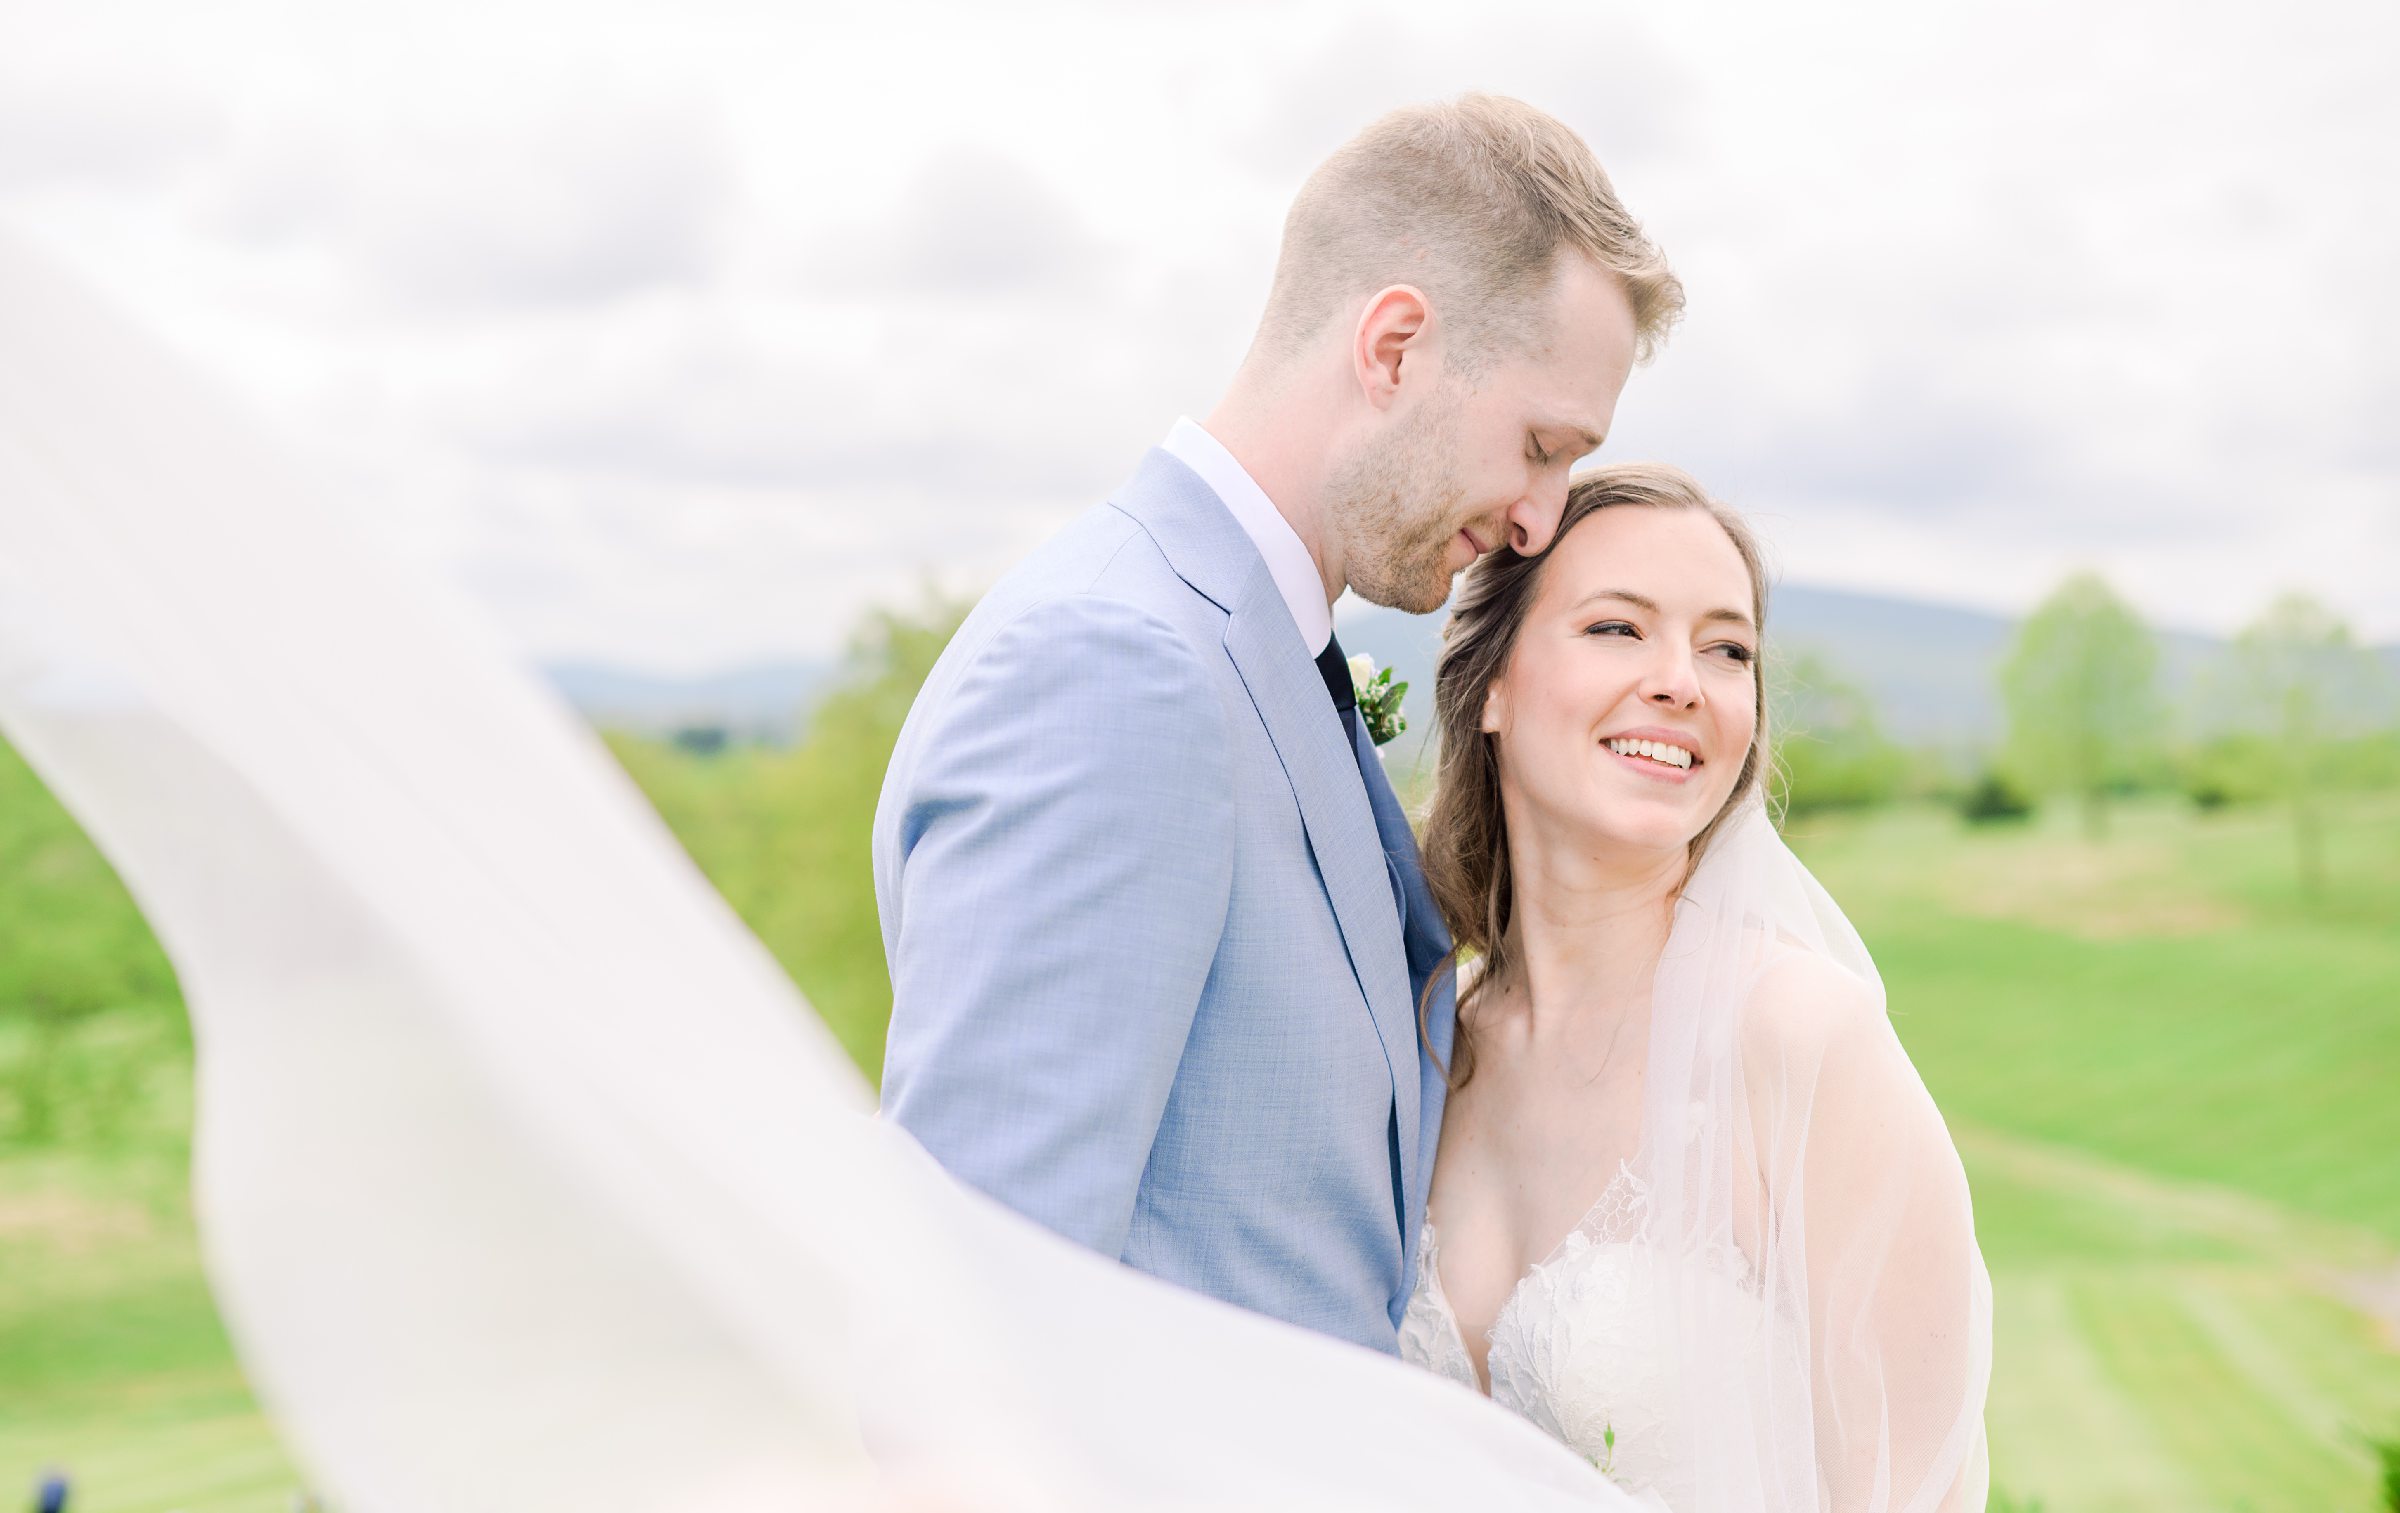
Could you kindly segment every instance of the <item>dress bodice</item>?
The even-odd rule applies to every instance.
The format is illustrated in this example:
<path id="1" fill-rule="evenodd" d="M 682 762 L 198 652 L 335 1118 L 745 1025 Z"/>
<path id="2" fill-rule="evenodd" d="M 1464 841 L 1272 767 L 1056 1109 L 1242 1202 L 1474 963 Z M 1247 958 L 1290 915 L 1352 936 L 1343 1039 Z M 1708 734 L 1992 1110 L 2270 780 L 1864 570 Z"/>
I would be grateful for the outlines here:
<path id="1" fill-rule="evenodd" d="M 1757 1318 L 1764 1310 L 1739 1252 L 1700 1261 L 1666 1257 L 1652 1246 L 1645 1231 L 1646 1193 L 1632 1170 L 1623 1167 L 1594 1207 L 1548 1256 L 1526 1272 L 1506 1298 L 1489 1332 L 1490 1396 L 1590 1460 L 1623 1488 L 1669 1509 L 1685 1505 L 1691 1470 L 1680 1415 L 1678 1300 L 1694 1296 L 1711 1313 Z M 1442 1289 L 1437 1234 L 1429 1218 L 1421 1240 L 1415 1288 L 1403 1318 L 1400 1340 L 1404 1359 L 1482 1391 L 1457 1315 Z"/>

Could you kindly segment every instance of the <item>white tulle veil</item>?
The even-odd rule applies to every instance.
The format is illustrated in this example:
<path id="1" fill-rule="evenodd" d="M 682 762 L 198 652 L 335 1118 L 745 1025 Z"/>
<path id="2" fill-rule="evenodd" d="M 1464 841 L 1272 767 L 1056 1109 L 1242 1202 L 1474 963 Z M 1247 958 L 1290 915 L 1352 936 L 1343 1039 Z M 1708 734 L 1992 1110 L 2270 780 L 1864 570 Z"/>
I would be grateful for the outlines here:
<path id="1" fill-rule="evenodd" d="M 1653 1272 L 1652 1357 L 1670 1361 L 1656 1418 L 1674 1428 L 1675 1513 L 1809 1513 L 1821 1509 L 1914 1513 L 1983 1508 L 1988 1484 L 1983 1412 L 1991 1364 L 1990 1292 L 1956 1148 L 1887 1020 L 1881 981 L 1855 930 L 1780 837 L 1754 794 L 1720 827 L 1681 894 L 1655 981 L 1640 1144 L 1630 1168 L 1639 1200 L 1609 1216 L 1613 1239 L 1635 1246 Z"/>
<path id="2" fill-rule="evenodd" d="M 346 1510 L 945 1508 L 1527 1509 L 1630 1505 L 1592 1466 L 1505 1411 L 1425 1372 L 1179 1291 L 1082 1251 L 949 1182 L 900 1132 L 873 1119 L 870 1091 L 591 735 L 430 587 L 359 544 L 192 379 L 42 262 L 0 237 L 0 724 L 116 865 L 177 966 L 200 1061 L 194 1178 L 210 1275 L 251 1380 L 322 1488 Z M 1989 1309 L 1954 1160 L 1880 1160 L 1940 1127 L 1890 1033 L 1858 940 L 1761 817 L 1729 829 L 1689 887 L 1661 974 L 1646 1118 L 1652 1241 L 1663 1256 L 1729 1246 L 1749 1257 L 1780 1322 L 1762 1339 L 1694 1289 L 1665 1323 L 1690 1366 L 1679 1382 L 1710 1509 L 1978 1507 Z"/>

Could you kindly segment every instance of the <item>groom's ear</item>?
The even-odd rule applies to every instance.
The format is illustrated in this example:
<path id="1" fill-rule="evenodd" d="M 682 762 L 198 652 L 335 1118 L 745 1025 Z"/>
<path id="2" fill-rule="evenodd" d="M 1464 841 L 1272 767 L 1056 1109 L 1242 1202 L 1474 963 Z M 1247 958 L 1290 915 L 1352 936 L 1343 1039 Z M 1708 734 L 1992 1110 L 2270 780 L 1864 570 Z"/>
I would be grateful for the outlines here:
<path id="1" fill-rule="evenodd" d="M 1430 304 L 1422 291 L 1411 285 L 1393 285 L 1374 295 L 1363 308 L 1355 332 L 1352 352 L 1355 375 L 1368 402 L 1381 411 L 1396 401 L 1404 381 L 1420 388 L 1430 373 L 1432 361 L 1428 339 L 1431 322 Z"/>

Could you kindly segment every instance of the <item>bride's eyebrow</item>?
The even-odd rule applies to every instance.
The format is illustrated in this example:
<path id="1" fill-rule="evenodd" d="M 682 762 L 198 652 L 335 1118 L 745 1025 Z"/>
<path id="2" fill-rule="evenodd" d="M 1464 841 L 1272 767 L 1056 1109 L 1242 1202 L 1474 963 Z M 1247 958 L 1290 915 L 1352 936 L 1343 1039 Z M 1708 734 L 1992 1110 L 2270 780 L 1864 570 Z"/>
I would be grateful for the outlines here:
<path id="1" fill-rule="evenodd" d="M 1624 589 L 1604 588 L 1587 594 L 1570 608 L 1577 611 L 1598 600 L 1612 599 L 1626 603 L 1654 615 L 1661 612 L 1657 602 L 1643 595 Z M 1727 608 L 1716 608 L 1704 612 L 1699 618 L 1704 622 L 1726 622 L 1755 630 L 1754 622 L 1747 613 Z"/>

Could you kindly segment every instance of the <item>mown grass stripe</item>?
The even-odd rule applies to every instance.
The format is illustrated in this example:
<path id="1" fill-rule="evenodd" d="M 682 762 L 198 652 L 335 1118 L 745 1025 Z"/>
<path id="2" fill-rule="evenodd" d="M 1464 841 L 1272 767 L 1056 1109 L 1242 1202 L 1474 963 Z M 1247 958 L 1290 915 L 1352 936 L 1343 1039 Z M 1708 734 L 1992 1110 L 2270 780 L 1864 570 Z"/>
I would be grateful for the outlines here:
<path id="1" fill-rule="evenodd" d="M 2371 1492 L 2371 1468 L 2364 1446 L 2356 1441 L 2351 1413 L 2312 1376 L 2304 1359 L 2313 1343 L 2301 1337 L 2275 1334 L 2261 1328 L 2248 1303 L 2260 1288 L 2261 1279 L 2194 1276 L 2186 1279 L 2179 1290 L 2179 1302 L 2211 1344 L 2258 1391 L 2272 1398 L 2290 1420 L 2302 1428 L 2328 1456 L 2354 1466 L 2361 1499 Z"/>
<path id="2" fill-rule="evenodd" d="M 2183 1304 L 2180 1278 L 2164 1268 L 2079 1278 L 2069 1287 L 2072 1317 L 2124 1394 L 2150 1422 L 2158 1438 L 2204 1490 L 2199 1508 L 2273 1510 L 2356 1506 L 2361 1490 L 2351 1465 L 2322 1447 L 2271 1393 L 2262 1390 L 2220 1352 Z"/>
<path id="3" fill-rule="evenodd" d="M 2377 1325 L 2346 1305 L 2302 1283 L 2280 1286 L 2262 1280 L 2227 1294 L 2262 1334 L 2283 1343 L 2310 1382 L 2337 1406 L 2345 1442 L 2364 1437 L 2400 1441 L 2400 1356 L 2384 1347 Z"/>
<path id="4" fill-rule="evenodd" d="M 2048 1513 L 2105 1508 L 2130 1513 L 2184 1513 L 2201 1506 L 2201 1488 L 2154 1431 L 2146 1415 L 2126 1398 L 2073 1318 L 2069 1275 L 2046 1269 L 2038 1273 L 1995 1273 L 1996 1359 L 1987 1419 L 1995 1486 L 2023 1505 L 2037 1498 Z"/>
<path id="5" fill-rule="evenodd" d="M 291 1488 L 298 1483 L 286 1453 L 263 1416 L 250 1412 L 145 1422 L 136 1416 L 80 1417 L 44 1425 L 15 1423 L 0 1438 L 0 1467 L 17 1473 L 27 1485 L 41 1467 L 56 1465 L 69 1471 L 77 1490 L 75 1506 L 81 1513 L 107 1506 L 158 1508 L 180 1506 L 226 1489 Z"/>

